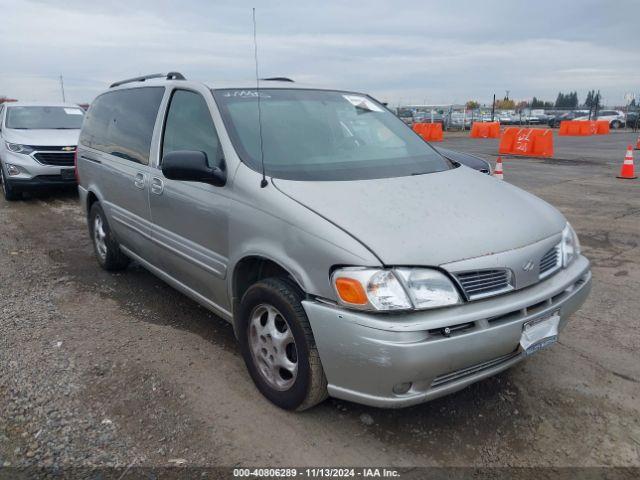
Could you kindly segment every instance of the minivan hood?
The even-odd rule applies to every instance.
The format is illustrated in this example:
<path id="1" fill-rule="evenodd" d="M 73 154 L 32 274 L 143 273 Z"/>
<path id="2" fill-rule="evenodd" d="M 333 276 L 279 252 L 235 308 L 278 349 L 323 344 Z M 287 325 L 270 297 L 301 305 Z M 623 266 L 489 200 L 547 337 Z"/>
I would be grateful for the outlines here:
<path id="1" fill-rule="evenodd" d="M 558 233 L 564 228 L 566 221 L 557 210 L 542 200 L 516 187 L 466 167 L 462 166 L 448 171 L 415 176 L 355 181 L 321 181 L 315 182 L 274 179 L 273 184 L 283 193 L 349 233 L 365 245 L 386 265 L 438 266 L 443 264 L 505 251 L 525 246 Z"/>
<path id="2" fill-rule="evenodd" d="M 5 141 L 12 143 L 35 146 L 77 146 L 80 130 L 78 129 L 15 129 L 5 128 L 3 134 Z"/>

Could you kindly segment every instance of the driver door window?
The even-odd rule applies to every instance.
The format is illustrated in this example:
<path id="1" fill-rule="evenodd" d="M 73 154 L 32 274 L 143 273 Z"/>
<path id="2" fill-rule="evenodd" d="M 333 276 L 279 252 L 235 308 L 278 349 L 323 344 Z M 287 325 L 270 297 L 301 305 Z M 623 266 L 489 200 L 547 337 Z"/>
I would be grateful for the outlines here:
<path id="1" fill-rule="evenodd" d="M 191 91 L 177 90 L 172 95 L 165 125 L 162 149 L 162 155 L 175 151 L 184 150 L 201 151 L 205 153 L 210 167 L 221 167 L 223 156 L 218 136 L 208 107 L 203 97 L 199 94 Z"/>

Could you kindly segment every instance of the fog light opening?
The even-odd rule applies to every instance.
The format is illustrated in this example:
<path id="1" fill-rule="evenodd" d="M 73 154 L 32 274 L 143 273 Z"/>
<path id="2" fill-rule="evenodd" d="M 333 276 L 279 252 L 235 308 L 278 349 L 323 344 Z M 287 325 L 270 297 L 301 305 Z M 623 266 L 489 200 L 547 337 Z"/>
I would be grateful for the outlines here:
<path id="1" fill-rule="evenodd" d="M 407 382 L 403 383 L 399 383 L 393 386 L 393 392 L 396 394 L 405 394 L 410 390 L 412 386 L 412 382 Z"/>
<path id="2" fill-rule="evenodd" d="M 10 175 L 8 176 L 15 176 L 20 174 L 20 170 L 15 166 L 11 164 L 6 164 L 8 174 Z"/>

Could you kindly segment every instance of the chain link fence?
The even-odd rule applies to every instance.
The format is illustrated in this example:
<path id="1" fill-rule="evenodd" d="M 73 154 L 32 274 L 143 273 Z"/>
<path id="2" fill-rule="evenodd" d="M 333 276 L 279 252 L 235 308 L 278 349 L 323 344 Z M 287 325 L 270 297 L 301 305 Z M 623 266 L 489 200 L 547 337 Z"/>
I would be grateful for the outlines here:
<path id="1" fill-rule="evenodd" d="M 396 108 L 396 114 L 409 125 L 416 123 L 441 123 L 444 130 L 450 131 L 459 130 L 470 130 L 473 122 L 485 122 L 498 121 L 502 125 L 529 126 L 535 127 L 558 128 L 562 120 L 608 120 L 612 130 L 626 129 L 636 131 L 640 128 L 639 107 L 629 106 L 625 108 L 601 106 L 597 108 L 582 107 L 572 108 L 549 108 L 493 109 L 489 106 L 472 109 L 467 108 L 463 105 L 455 105 L 412 105 L 400 106 Z"/>

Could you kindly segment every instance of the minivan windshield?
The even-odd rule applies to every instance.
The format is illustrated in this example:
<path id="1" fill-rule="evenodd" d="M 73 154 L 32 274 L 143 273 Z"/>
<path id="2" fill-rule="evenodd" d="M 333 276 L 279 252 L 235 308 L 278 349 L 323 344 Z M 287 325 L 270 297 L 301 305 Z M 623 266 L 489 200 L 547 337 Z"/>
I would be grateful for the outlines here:
<path id="1" fill-rule="evenodd" d="M 234 145 L 243 162 L 256 171 L 261 171 L 261 143 L 266 174 L 278 178 L 294 180 L 358 180 L 426 174 L 450 169 L 453 165 L 415 134 L 396 116 L 368 96 L 347 92 L 299 89 L 259 89 L 260 101 L 261 135 L 258 119 L 258 90 L 220 89 L 213 92 Z"/>
<path id="2" fill-rule="evenodd" d="M 60 107 L 38 106 L 16 106 L 12 107 L 8 107 L 6 120 L 5 124 L 7 128 L 14 129 L 80 129 L 82 124 L 84 113 L 80 107 Z"/>

